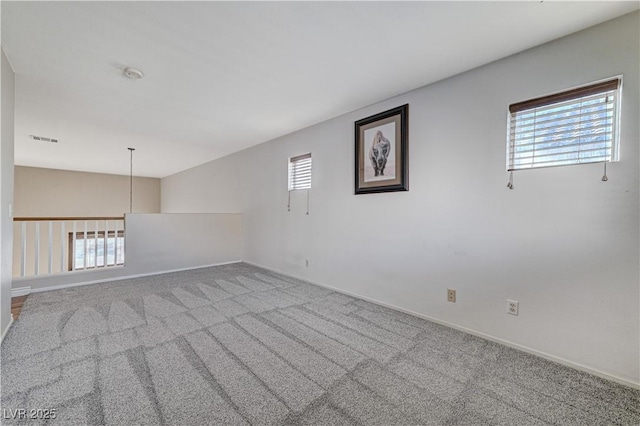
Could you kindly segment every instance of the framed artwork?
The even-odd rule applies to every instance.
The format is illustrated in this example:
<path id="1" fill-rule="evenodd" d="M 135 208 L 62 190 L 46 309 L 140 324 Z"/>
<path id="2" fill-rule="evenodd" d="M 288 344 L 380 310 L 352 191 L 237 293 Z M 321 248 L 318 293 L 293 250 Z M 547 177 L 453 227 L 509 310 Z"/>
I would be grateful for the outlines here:
<path id="1" fill-rule="evenodd" d="M 408 191 L 408 104 L 365 118 L 355 122 L 355 194 L 361 194 L 400 191 Z"/>

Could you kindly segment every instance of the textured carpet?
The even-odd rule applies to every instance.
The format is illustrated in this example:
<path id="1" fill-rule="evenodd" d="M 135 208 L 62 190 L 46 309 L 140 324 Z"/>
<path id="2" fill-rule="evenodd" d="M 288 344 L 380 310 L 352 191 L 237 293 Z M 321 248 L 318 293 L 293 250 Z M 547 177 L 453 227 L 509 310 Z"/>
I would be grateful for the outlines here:
<path id="1" fill-rule="evenodd" d="M 27 299 L 22 314 L 10 330 L 2 346 L 2 392 L 3 424 L 132 425 L 314 424 L 319 425 L 485 425 L 636 425 L 640 424 L 640 392 L 440 325 L 245 264 L 223 266 L 34 294 Z M 32 409 L 56 409 L 55 420 L 9 420 L 14 409 L 26 409 L 28 418 Z"/>

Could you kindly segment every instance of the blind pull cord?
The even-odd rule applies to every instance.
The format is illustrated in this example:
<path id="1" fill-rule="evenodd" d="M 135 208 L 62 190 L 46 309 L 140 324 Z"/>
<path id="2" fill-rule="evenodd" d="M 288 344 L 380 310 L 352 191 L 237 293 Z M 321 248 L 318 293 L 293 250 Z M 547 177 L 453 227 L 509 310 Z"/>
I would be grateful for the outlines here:
<path id="1" fill-rule="evenodd" d="M 309 215 L 309 203 L 310 195 L 310 191 L 311 190 L 307 189 L 307 208 L 306 215 Z"/>
<path id="2" fill-rule="evenodd" d="M 509 177 L 509 181 L 507 185 L 508 188 L 512 190 L 513 188 L 514 190 L 513 179 L 513 170 L 511 170 L 510 173 Z"/>
<path id="3" fill-rule="evenodd" d="M 307 194 L 307 208 L 306 215 L 309 215 L 310 211 L 310 193 L 309 189 L 306 190 Z M 287 204 L 288 212 L 292 211 L 291 210 L 291 191 L 288 191 L 288 206 Z"/>
<path id="4" fill-rule="evenodd" d="M 604 166 L 604 175 L 603 175 L 601 180 L 604 182 L 608 181 L 607 173 L 606 168 L 607 170 L 607 164 L 605 161 Z"/>

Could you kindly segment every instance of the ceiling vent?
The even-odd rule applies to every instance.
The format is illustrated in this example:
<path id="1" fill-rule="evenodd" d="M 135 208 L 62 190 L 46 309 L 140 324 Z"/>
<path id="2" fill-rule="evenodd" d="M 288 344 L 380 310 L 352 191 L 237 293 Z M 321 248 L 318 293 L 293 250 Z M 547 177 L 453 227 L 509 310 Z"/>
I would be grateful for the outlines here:
<path id="1" fill-rule="evenodd" d="M 45 137 L 30 135 L 30 138 L 37 141 L 47 142 L 54 143 L 58 143 L 58 140 L 56 139 Z"/>

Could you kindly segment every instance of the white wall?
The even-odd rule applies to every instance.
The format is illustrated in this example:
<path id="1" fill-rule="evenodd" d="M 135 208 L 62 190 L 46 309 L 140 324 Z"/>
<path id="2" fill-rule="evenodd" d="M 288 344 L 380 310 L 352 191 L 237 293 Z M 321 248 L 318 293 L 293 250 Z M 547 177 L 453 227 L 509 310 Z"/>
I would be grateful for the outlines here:
<path id="1" fill-rule="evenodd" d="M 126 258 L 130 260 L 127 266 L 132 273 L 184 268 L 242 260 L 242 216 L 238 214 L 134 214 L 126 216 Z"/>
<path id="2" fill-rule="evenodd" d="M 0 328 L 1 336 L 4 337 L 11 320 L 10 305 L 11 307 L 12 253 L 13 236 L 12 231 L 12 218 L 10 212 L 13 201 L 14 155 L 14 73 L 2 49 L 1 54 L 1 106 L 0 113 L 1 119 L 0 168 L 0 257 L 1 261 L 0 268 Z"/>
<path id="3" fill-rule="evenodd" d="M 634 13 L 431 85 L 169 177 L 162 180 L 162 212 L 243 212 L 245 260 L 376 300 L 497 338 L 596 372 L 636 384 L 640 383 L 639 202 L 639 13 Z M 508 175 L 505 169 L 506 117 L 508 104 L 624 73 L 620 162 L 608 166 L 609 182 L 601 182 L 602 165 L 585 165 L 516 172 L 514 191 L 506 188 Z M 409 102 L 410 191 L 354 196 L 353 121 Z M 311 214 L 306 217 L 304 194 L 294 193 L 292 213 L 287 212 L 287 158 L 309 151 L 313 156 L 313 187 L 311 191 Z M 520 301 L 520 316 L 506 315 L 506 298 Z M 446 303 L 446 288 L 457 289 L 457 303 Z M 304 268 L 304 259 L 310 259 L 310 268 Z"/>
<path id="4" fill-rule="evenodd" d="M 125 219 L 125 266 L 103 269 L 95 271 L 81 271 L 27 278 L 14 278 L 13 289 L 30 287 L 32 291 L 42 291 L 66 286 L 90 283 L 210 265 L 240 261 L 242 257 L 242 216 L 238 214 L 126 214 Z"/>

